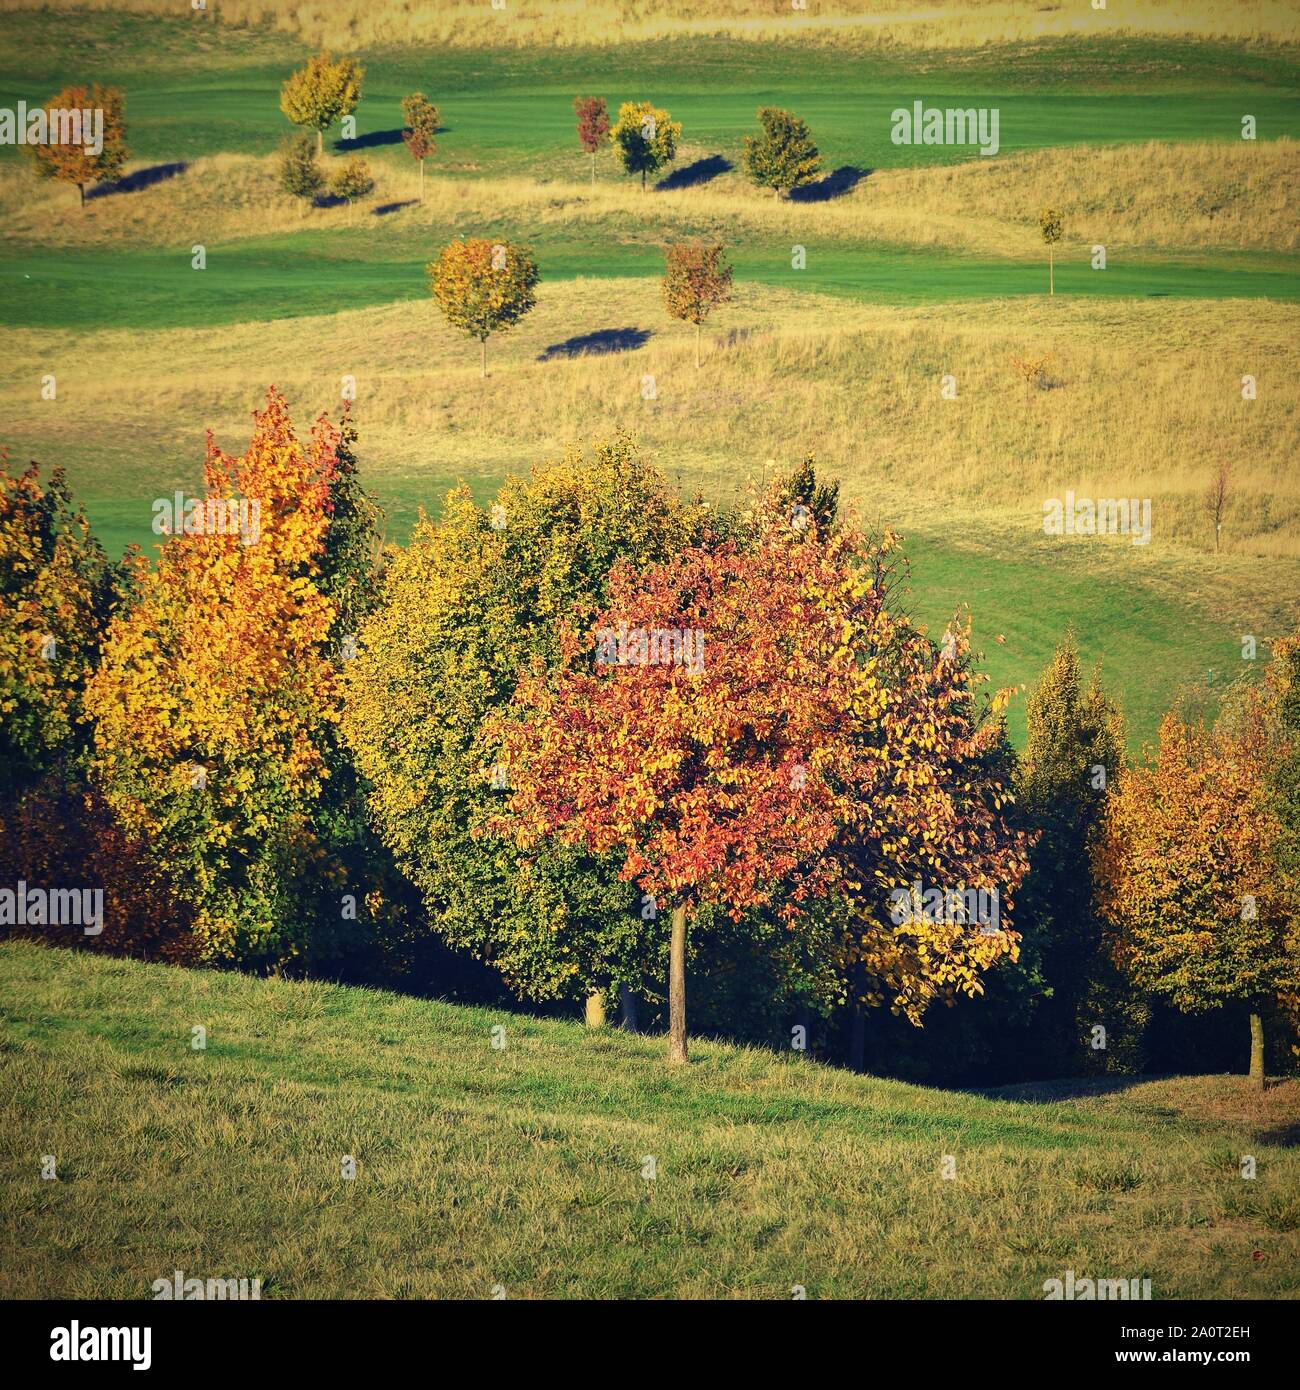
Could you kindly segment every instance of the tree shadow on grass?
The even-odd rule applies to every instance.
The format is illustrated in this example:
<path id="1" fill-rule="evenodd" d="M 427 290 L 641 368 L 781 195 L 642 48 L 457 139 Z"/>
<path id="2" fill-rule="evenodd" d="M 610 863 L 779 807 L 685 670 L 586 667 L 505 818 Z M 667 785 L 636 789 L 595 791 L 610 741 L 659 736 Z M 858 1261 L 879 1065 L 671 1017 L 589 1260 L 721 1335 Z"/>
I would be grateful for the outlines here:
<path id="1" fill-rule="evenodd" d="M 538 357 L 539 362 L 560 358 L 573 358 L 588 355 L 602 355 L 634 350 L 643 346 L 652 334 L 647 330 L 631 327 L 600 330 L 570 338 L 562 342 L 548 346 Z"/>
<path id="2" fill-rule="evenodd" d="M 401 128 L 369 132 L 350 139 L 341 138 L 332 142 L 333 150 L 340 152 L 346 152 L 401 144 L 403 132 Z"/>
<path id="3" fill-rule="evenodd" d="M 189 168 L 188 162 L 182 161 L 152 166 L 135 171 L 118 180 L 93 187 L 86 194 L 87 201 L 109 196 L 140 191 L 166 181 L 179 175 Z"/>
<path id="4" fill-rule="evenodd" d="M 396 145 L 402 143 L 404 131 L 401 127 L 392 129 L 368 132 L 349 139 L 340 138 L 332 142 L 333 149 L 338 152 L 345 152 Z M 448 133 L 450 128 L 439 126 L 432 134 L 437 135 Z"/>
<path id="5" fill-rule="evenodd" d="M 410 206 L 417 205 L 418 199 L 408 199 L 379 205 L 372 209 L 372 215 L 379 216 L 385 216 Z"/>
<path id="6" fill-rule="evenodd" d="M 1258 1137 L 1264 1142 L 1278 1147 L 1295 1148 L 1300 1147 L 1300 1123 L 1293 1123 L 1283 1125 L 1260 1133 Z"/>
<path id="7" fill-rule="evenodd" d="M 732 162 L 720 155 L 715 154 L 695 161 L 691 164 L 673 171 L 654 185 L 655 191 L 668 191 L 699 186 L 733 169 Z"/>
<path id="8" fill-rule="evenodd" d="M 829 201 L 846 195 L 874 171 L 847 164 L 838 168 L 817 181 L 792 190 L 789 195 L 790 201 L 808 203 Z"/>
<path id="9" fill-rule="evenodd" d="M 975 1088 L 972 1093 L 990 1099 L 1036 1104 L 1049 1104 L 1124 1091 L 1169 1077 L 1140 1074 L 1136 1075 L 1069 1078 L 1051 1081 L 1018 1083 L 994 1088 Z"/>

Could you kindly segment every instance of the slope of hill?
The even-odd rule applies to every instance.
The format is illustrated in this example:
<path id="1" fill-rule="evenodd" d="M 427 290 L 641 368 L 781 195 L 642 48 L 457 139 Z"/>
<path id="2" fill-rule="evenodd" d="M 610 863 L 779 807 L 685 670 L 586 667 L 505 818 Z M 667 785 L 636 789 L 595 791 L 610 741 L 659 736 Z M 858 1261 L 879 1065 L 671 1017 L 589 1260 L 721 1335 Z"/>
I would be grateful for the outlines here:
<path id="1" fill-rule="evenodd" d="M 1072 1099 L 1058 1088 L 1015 1100 L 936 1091 L 845 1074 L 797 1057 L 699 1042 L 689 1071 L 668 1073 L 659 1040 L 355 989 L 177 970 L 10 942 L 1 947 L 0 1162 L 7 1198 L 0 1220 L 0 1296 L 143 1297 L 161 1276 L 262 1277 L 264 1297 L 490 1297 L 496 1284 L 510 1297 L 770 1297 L 924 1296 L 1042 1298 L 1043 1281 L 1061 1276 L 1151 1278 L 1154 1297 L 1280 1297 L 1300 1292 L 1300 1085 L 1289 1081 L 1254 1099 L 1239 1077 L 1182 1078 Z M 54 1155 L 57 1180 L 41 1178 L 44 1155 Z"/>

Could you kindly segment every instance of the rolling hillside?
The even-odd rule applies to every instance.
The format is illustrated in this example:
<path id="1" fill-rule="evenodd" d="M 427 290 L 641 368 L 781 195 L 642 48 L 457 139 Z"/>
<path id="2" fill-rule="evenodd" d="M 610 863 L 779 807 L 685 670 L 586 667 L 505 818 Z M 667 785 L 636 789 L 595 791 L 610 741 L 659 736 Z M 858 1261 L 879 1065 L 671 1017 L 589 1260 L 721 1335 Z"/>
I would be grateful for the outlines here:
<path id="1" fill-rule="evenodd" d="M 264 1298 L 455 1297 L 668 1297 L 823 1298 L 939 1297 L 1041 1299 L 1045 1280 L 1062 1276 L 1152 1278 L 1153 1297 L 1282 1297 L 1300 1294 L 1300 1083 L 1289 1081 L 1254 1099 L 1239 1076 L 1136 1082 L 1088 1097 L 1050 1086 L 1011 1098 L 948 1093 L 850 1075 L 790 1056 L 697 1042 L 688 1072 L 668 1074 L 661 1040 L 360 990 L 172 969 L 10 942 L 0 948 L 0 1170 L 7 1197 L 0 1220 L 0 1296 L 148 1298 L 151 1282 L 177 1269 L 202 1277 L 262 1277 Z M 57 1181 L 40 1177 L 46 1154 L 55 1155 Z M 1243 1155 L 1256 1159 L 1257 1177 L 1242 1178 Z M 191 1048 L 194 1027 L 206 1028 L 206 1049 Z"/>

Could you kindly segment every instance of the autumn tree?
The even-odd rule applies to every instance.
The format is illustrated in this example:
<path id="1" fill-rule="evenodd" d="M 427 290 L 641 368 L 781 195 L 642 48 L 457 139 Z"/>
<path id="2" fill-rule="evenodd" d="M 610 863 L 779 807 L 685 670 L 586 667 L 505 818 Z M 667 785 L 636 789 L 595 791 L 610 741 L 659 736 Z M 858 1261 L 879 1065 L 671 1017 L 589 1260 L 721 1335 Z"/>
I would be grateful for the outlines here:
<path id="1" fill-rule="evenodd" d="M 278 177 L 281 186 L 290 196 L 312 202 L 324 189 L 326 180 L 309 136 L 288 137 L 281 145 L 278 170 Z"/>
<path id="2" fill-rule="evenodd" d="M 403 139 L 411 156 L 418 161 L 420 170 L 420 200 L 424 195 L 425 160 L 434 152 L 436 145 L 434 137 L 441 124 L 440 109 L 428 101 L 424 93 L 416 92 L 403 99 L 402 106 L 404 126 Z"/>
<path id="3" fill-rule="evenodd" d="M 29 146 L 39 175 L 76 185 L 83 210 L 86 186 L 115 180 L 121 176 L 127 157 L 125 138 L 125 99 L 120 89 L 95 84 L 88 88 L 80 85 L 65 88 L 47 102 L 44 111 L 46 139 Z M 78 112 L 79 131 L 68 128 L 70 115 Z M 98 114 L 102 113 L 102 136 L 94 129 Z M 84 118 L 86 113 L 96 113 L 88 130 Z"/>
<path id="4" fill-rule="evenodd" d="M 589 1018 L 599 1019 L 612 992 L 639 989 L 662 943 L 653 913 L 603 856 L 574 847 L 546 846 L 528 853 L 484 832 L 509 793 L 508 775 L 483 727 L 488 716 L 509 706 L 521 668 L 535 659 L 547 667 L 560 656 L 556 623 L 576 606 L 587 609 L 604 601 L 607 573 L 616 562 L 661 560 L 695 537 L 702 513 L 683 505 L 626 438 L 619 437 L 507 480 L 489 507 L 477 507 L 463 486 L 451 494 L 437 523 L 422 518 L 408 546 L 394 557 L 384 584 L 382 603 L 360 626 L 358 658 L 346 666 L 345 736 L 368 783 L 371 812 L 384 841 L 423 896 L 432 928 L 443 940 L 496 966 L 512 989 L 532 999 L 589 999 Z"/>
<path id="5" fill-rule="evenodd" d="M 243 455 L 228 456 L 210 439 L 204 467 L 205 496 L 163 544 L 153 570 L 142 564 L 136 604 L 111 622 L 99 667 L 86 688 L 86 708 L 95 721 L 93 772 L 123 832 L 146 843 L 196 910 L 196 931 L 207 959 L 283 968 L 306 956 L 317 912 L 306 904 L 334 891 L 347 891 L 312 818 L 329 772 L 323 752 L 339 713 L 336 663 L 329 644 L 335 609 L 318 585 L 339 441 L 336 431 L 321 419 L 306 442 L 297 438 L 283 398 L 272 388 Z"/>
<path id="6" fill-rule="evenodd" d="M 694 240 L 674 243 L 667 249 L 666 270 L 661 286 L 666 308 L 672 317 L 695 325 L 695 362 L 697 369 L 701 363 L 701 335 L 703 321 L 717 304 L 727 302 L 731 296 L 733 269 L 725 260 L 725 250 L 721 244 Z"/>
<path id="7" fill-rule="evenodd" d="M 1108 807 L 1095 856 L 1099 906 L 1114 958 L 1136 987 L 1194 1015 L 1234 1004 L 1248 1013 L 1251 1039 L 1249 1076 L 1256 1089 L 1264 1085 L 1264 1016 L 1269 1008 L 1300 990 L 1300 948 L 1294 911 L 1274 856 L 1283 831 L 1268 793 L 1268 773 L 1277 761 L 1276 716 L 1280 672 L 1272 671 L 1266 684 L 1234 698 L 1211 729 L 1169 712 L 1161 723 L 1157 750 L 1147 762 L 1122 772 Z"/>
<path id="8" fill-rule="evenodd" d="M 762 130 L 760 136 L 746 136 L 744 146 L 744 163 L 747 174 L 755 186 L 771 188 L 777 197 L 786 197 L 792 189 L 810 183 L 821 169 L 820 155 L 804 120 L 787 111 L 772 107 L 761 107 L 757 114 Z"/>
<path id="9" fill-rule="evenodd" d="M 432 294 L 450 325 L 480 342 L 482 377 L 486 377 L 486 341 L 492 333 L 507 331 L 534 307 L 539 276 L 535 260 L 527 248 L 476 238 L 450 242 L 427 268 Z"/>
<path id="10" fill-rule="evenodd" d="M 1074 635 L 1067 634 L 1029 697 L 1027 707 L 1028 740 L 1016 776 L 1017 803 L 1036 840 L 1029 852 L 1029 871 L 1021 890 L 1022 967 L 1037 977 L 1041 988 L 1026 1044 L 1043 1076 L 1072 1075 L 1084 1070 L 1140 1069 L 1147 1008 L 1122 985 L 1103 946 L 1100 925 L 1095 914 L 1092 856 L 1108 793 L 1123 765 L 1125 738 L 1122 718 L 1103 690 L 1098 669 L 1085 682 Z"/>
<path id="11" fill-rule="evenodd" d="M 316 131 L 318 156 L 323 150 L 323 132 L 340 119 L 354 113 L 360 98 L 364 69 L 353 59 L 344 57 L 335 62 L 327 51 L 311 58 L 304 67 L 294 72 L 283 84 L 280 101 L 281 110 L 292 123 Z"/>
<path id="12" fill-rule="evenodd" d="M 1049 252 L 1049 294 L 1054 295 L 1054 249 L 1063 237 L 1063 214 L 1053 207 L 1045 207 L 1039 212 L 1038 223 L 1042 239 Z"/>
<path id="13" fill-rule="evenodd" d="M 348 204 L 350 209 L 355 200 L 365 197 L 373 191 L 375 184 L 368 162 L 359 157 L 353 157 L 342 164 L 333 174 L 330 181 L 330 191 L 337 197 L 343 198 Z"/>
<path id="14" fill-rule="evenodd" d="M 1013 372 L 1024 381 L 1026 407 L 1030 402 L 1030 392 L 1034 389 L 1043 389 L 1047 384 L 1052 358 L 1051 353 L 1044 353 L 1038 356 L 1013 354 L 1010 360 Z"/>
<path id="15" fill-rule="evenodd" d="M 609 137 L 610 123 L 605 99 L 598 97 L 576 97 L 573 104 L 577 120 L 577 133 L 580 146 L 591 156 L 591 182 L 594 188 L 596 154 Z"/>
<path id="16" fill-rule="evenodd" d="M 938 643 L 915 627 L 897 602 L 897 539 L 887 532 L 863 560 L 874 598 L 848 639 L 871 682 L 868 695 L 854 710 L 855 779 L 850 783 L 853 815 L 834 850 L 849 863 L 851 889 L 843 895 L 841 968 L 854 1010 L 849 1063 L 861 1070 L 866 1012 L 884 1008 L 920 1028 L 933 1004 L 980 996 L 993 968 L 1019 959 L 1016 895 L 1027 866 L 1028 836 L 1019 826 L 1013 811 L 1012 760 L 1002 712 L 1012 691 L 980 694 L 985 678 L 969 643 L 969 623 L 953 618 Z"/>
<path id="17" fill-rule="evenodd" d="M 85 742 L 83 695 L 117 592 L 117 578 L 80 507 L 74 509 L 62 469 L 55 469 L 45 480 L 34 462 L 19 473 L 0 452 L 0 802 L 8 803 L 24 788 L 33 785 L 59 758 L 77 753 Z"/>
<path id="18" fill-rule="evenodd" d="M 58 946 L 184 965 L 197 963 L 201 951 L 194 930 L 194 904 L 177 893 L 169 866 L 160 863 L 143 840 L 125 831 L 101 796 L 78 776 L 64 777 L 54 770 L 21 796 L 14 807 L 0 806 L 0 882 L 10 885 L 21 879 L 30 885 L 90 885 L 102 895 L 98 928 L 87 934 L 84 923 L 52 923 L 0 926 L 0 935 L 27 935 Z"/>
<path id="19" fill-rule="evenodd" d="M 907 994 L 916 963 L 939 991 L 1008 949 L 1011 941 L 938 928 L 962 963 L 929 953 L 936 935 L 926 924 L 915 928 L 913 950 L 889 944 L 900 934 L 867 925 L 882 918 L 889 878 L 882 864 L 905 827 L 874 820 L 865 791 L 886 791 L 880 770 L 892 723 L 885 662 L 872 645 L 884 612 L 876 562 L 883 558 L 848 527 L 821 536 L 800 512 L 793 525 L 773 518 L 752 546 L 693 547 L 639 575 L 624 566 L 610 576 L 608 605 L 587 626 L 563 628 L 561 660 L 553 672 L 536 671 L 519 685 L 517 719 L 496 722 L 513 792 L 502 824 L 525 846 L 549 839 L 620 857 L 624 876 L 671 913 L 669 973 L 669 1058 L 686 1061 L 685 966 L 689 923 L 708 905 L 737 917 L 767 905 L 798 932 L 821 899 L 857 905 L 862 929 L 847 950 L 897 989 L 904 1007 L 922 1010 L 927 1000 Z M 925 812 L 939 806 L 920 791 L 907 804 Z M 903 809 L 907 779 L 899 776 L 895 806 Z"/>
<path id="20" fill-rule="evenodd" d="M 618 121 L 610 131 L 609 136 L 624 171 L 631 175 L 640 174 L 642 190 L 646 188 L 647 176 L 655 173 L 675 159 L 682 128 L 680 124 L 671 120 L 670 114 L 647 101 L 638 103 L 623 103 L 620 108 Z"/>
<path id="21" fill-rule="evenodd" d="M 1280 829 L 1273 852 L 1284 906 L 1290 920 L 1286 935 L 1292 941 L 1300 944 L 1300 633 L 1277 642 L 1273 648 L 1274 672 L 1278 698 L 1276 748 L 1268 781 L 1269 805 Z M 1295 1032 L 1300 1033 L 1300 988 L 1282 992 L 1281 1002 Z"/>

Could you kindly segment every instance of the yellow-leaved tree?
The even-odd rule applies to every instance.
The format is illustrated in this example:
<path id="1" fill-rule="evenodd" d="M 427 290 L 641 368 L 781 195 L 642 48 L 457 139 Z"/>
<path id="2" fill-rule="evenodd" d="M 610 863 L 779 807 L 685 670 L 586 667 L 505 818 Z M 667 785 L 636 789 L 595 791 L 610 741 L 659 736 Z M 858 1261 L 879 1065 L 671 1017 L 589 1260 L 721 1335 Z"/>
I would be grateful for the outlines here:
<path id="1" fill-rule="evenodd" d="M 486 340 L 492 333 L 506 331 L 534 307 L 539 273 L 531 253 L 525 248 L 479 238 L 450 242 L 428 268 L 431 293 L 449 323 L 480 342 L 481 376 L 486 377 Z"/>
<path id="2" fill-rule="evenodd" d="M 1193 1015 L 1234 1005 L 1248 1017 L 1251 1041 L 1249 1074 L 1253 1086 L 1262 1090 L 1265 1076 L 1264 1019 L 1300 995 L 1300 922 L 1294 908 L 1294 881 L 1278 869 L 1278 850 L 1284 831 L 1270 786 L 1270 772 L 1285 760 L 1291 739 L 1281 714 L 1285 670 L 1276 660 L 1263 683 L 1231 698 L 1213 728 L 1171 712 L 1161 723 L 1158 746 L 1146 763 L 1123 770 L 1110 800 L 1095 854 L 1099 909 L 1115 961 L 1138 989 Z"/>
<path id="3" fill-rule="evenodd" d="M 85 704 L 94 721 L 93 774 L 124 830 L 142 838 L 197 910 L 196 927 L 207 958 L 280 968 L 303 952 L 302 887 L 328 892 L 333 869 L 311 816 L 329 772 L 326 755 L 339 714 L 337 671 L 327 645 L 336 610 L 319 585 L 340 436 L 322 417 L 306 442 L 297 437 L 283 397 L 272 388 L 243 455 L 226 455 L 210 440 L 204 469 L 205 493 L 173 518 L 155 569 L 139 561 L 137 602 L 110 624 L 100 666 L 88 684 Z"/>

